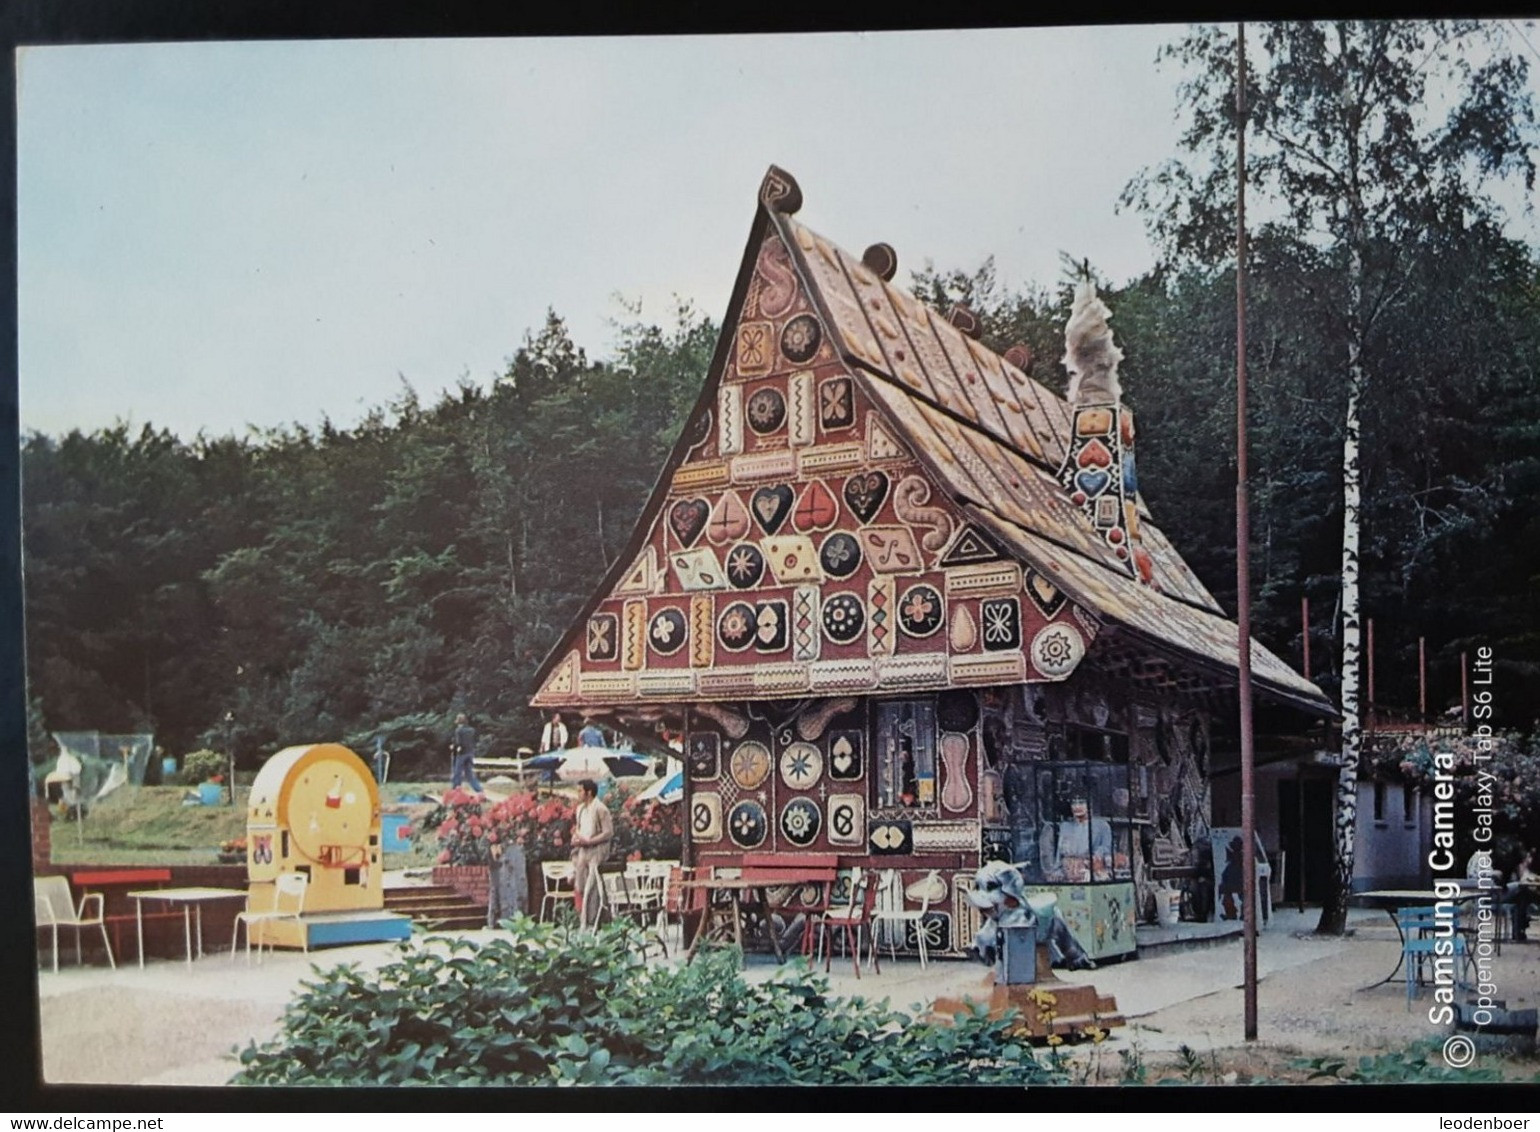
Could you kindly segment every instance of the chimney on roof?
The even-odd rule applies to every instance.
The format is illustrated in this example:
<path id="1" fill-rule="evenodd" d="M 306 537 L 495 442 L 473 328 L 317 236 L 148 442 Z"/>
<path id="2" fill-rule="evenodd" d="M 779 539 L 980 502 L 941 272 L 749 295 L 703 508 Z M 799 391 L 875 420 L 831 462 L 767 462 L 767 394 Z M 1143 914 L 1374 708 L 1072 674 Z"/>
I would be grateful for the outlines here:
<path id="1" fill-rule="evenodd" d="M 1133 577 L 1148 585 L 1154 584 L 1154 562 L 1148 550 L 1141 545 L 1134 446 L 1134 415 L 1121 404 L 1121 388 L 1117 370 L 1124 353 L 1115 343 L 1108 321 L 1112 311 L 1098 298 L 1094 282 L 1084 278 L 1077 284 L 1066 330 L 1066 350 L 1062 361 L 1069 373 L 1068 399 L 1073 415 L 1072 433 L 1059 481 Z"/>

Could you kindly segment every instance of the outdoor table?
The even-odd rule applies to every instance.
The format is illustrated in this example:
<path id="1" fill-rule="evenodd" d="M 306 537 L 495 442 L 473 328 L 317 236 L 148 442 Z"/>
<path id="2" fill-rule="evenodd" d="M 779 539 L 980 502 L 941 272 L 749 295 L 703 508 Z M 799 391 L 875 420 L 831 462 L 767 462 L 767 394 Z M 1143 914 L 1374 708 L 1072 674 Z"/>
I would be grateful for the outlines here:
<path id="1" fill-rule="evenodd" d="M 186 947 L 186 962 L 190 967 L 193 961 L 194 913 L 196 909 L 196 926 L 197 956 L 203 956 L 202 923 L 202 905 L 207 902 L 232 899 L 246 900 L 248 890 L 208 887 L 178 888 L 130 891 L 126 895 L 136 901 L 136 928 L 139 950 L 139 966 L 144 968 L 143 925 L 143 904 L 145 900 L 159 900 L 171 905 L 182 905 L 184 920 L 184 936 Z"/>
<path id="2" fill-rule="evenodd" d="M 1385 978 L 1360 989 L 1369 990 L 1395 980 L 1400 972 L 1405 959 L 1406 936 L 1397 913 L 1406 908 L 1435 906 L 1442 898 L 1431 890 L 1373 890 L 1355 894 L 1354 898 L 1362 902 L 1365 906 L 1386 911 L 1397 931 L 1400 946 L 1395 966 Z M 1462 903 L 1476 898 L 1477 892 L 1473 889 L 1468 889 L 1462 884 L 1462 892 L 1451 902 Z"/>
<path id="3" fill-rule="evenodd" d="M 769 903 L 764 890 L 792 884 L 826 884 L 830 882 L 826 870 L 809 870 L 805 876 L 782 870 L 770 876 L 752 874 L 733 878 L 719 877 L 679 881 L 678 888 L 689 890 L 702 890 L 708 892 L 708 905 L 703 911 L 703 920 L 686 952 L 686 964 L 691 961 L 700 945 L 713 939 L 726 943 L 729 926 L 732 940 L 741 950 L 743 943 L 743 910 L 746 903 L 760 914 L 778 962 L 784 961 L 785 956 L 769 913 Z M 713 923 L 711 896 L 719 893 L 727 896 L 729 913 L 724 922 Z"/>

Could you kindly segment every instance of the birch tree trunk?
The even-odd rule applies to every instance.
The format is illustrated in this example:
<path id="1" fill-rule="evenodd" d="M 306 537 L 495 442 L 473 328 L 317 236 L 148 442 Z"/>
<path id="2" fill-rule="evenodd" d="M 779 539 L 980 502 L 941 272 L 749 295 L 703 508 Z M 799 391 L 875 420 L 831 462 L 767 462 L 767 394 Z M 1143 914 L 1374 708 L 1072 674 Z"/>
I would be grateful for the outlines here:
<path id="1" fill-rule="evenodd" d="M 1360 406 L 1366 382 L 1362 361 L 1363 331 L 1358 315 L 1362 289 L 1362 258 L 1355 246 L 1349 256 L 1348 386 L 1343 457 L 1343 525 L 1341 606 L 1343 639 L 1341 679 L 1342 748 L 1336 795 L 1334 831 L 1335 849 L 1334 883 L 1328 893 L 1316 931 L 1320 934 L 1342 935 L 1346 928 L 1347 902 L 1351 894 L 1354 869 L 1359 767 L 1362 745 L 1360 698 L 1361 658 L 1359 584 L 1359 563 L 1361 487 L 1359 455 L 1360 441 Z"/>

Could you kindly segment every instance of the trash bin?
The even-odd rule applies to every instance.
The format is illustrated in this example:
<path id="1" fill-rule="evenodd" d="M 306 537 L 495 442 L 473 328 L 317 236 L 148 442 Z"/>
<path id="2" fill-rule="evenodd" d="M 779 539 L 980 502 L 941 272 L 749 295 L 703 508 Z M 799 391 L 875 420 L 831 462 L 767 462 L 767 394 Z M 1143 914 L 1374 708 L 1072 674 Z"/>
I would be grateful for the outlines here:
<path id="1" fill-rule="evenodd" d="M 411 839 L 403 834 L 411 819 L 405 814 L 387 814 L 382 816 L 381 844 L 384 852 L 409 852 L 412 846 Z"/>
<path id="2" fill-rule="evenodd" d="M 205 782 L 199 786 L 198 790 L 200 802 L 204 805 L 211 806 L 218 806 L 223 802 L 224 789 L 221 783 Z"/>

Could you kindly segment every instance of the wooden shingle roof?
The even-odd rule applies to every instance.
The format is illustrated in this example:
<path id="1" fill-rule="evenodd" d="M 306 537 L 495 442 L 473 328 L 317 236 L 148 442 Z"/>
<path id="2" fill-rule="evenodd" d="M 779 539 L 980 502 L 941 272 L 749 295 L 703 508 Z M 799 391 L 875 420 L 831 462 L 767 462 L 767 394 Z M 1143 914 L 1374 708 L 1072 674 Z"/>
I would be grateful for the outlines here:
<path id="1" fill-rule="evenodd" d="M 898 428 L 950 489 L 1002 543 L 1083 605 L 1109 620 L 1232 674 L 1238 667 L 1238 629 L 1151 519 L 1141 498 L 1142 534 L 1155 559 L 1158 590 L 1134 580 L 1071 502 L 1055 476 L 1066 452 L 1071 424 L 1070 408 L 1062 398 L 961 331 L 917 299 L 882 280 L 863 263 L 788 215 L 771 214 L 843 345 L 844 356 L 868 393 L 888 411 Z M 1254 682 L 1286 700 L 1314 711 L 1334 712 L 1319 689 L 1254 639 L 1251 658 Z"/>
<path id="2" fill-rule="evenodd" d="M 546 706 L 808 694 L 839 686 L 852 690 L 934 686 L 939 682 L 1062 678 L 1070 669 L 1045 667 L 1028 646 L 1029 629 L 1094 640 L 1100 627 L 1115 627 L 1125 649 L 1143 639 L 1162 655 L 1232 682 L 1237 671 L 1237 628 L 1154 523 L 1142 499 L 1131 493 L 1125 505 L 1137 518 L 1140 553 L 1153 562 L 1152 586 L 1140 582 L 1126 547 L 1109 541 L 1065 491 L 1065 454 L 1073 451 L 1075 414 L 1065 400 L 790 215 L 801 203 L 795 181 L 771 167 L 706 386 L 641 518 L 632 544 L 540 670 L 535 704 Z M 844 474 L 882 460 L 870 432 L 842 433 L 811 400 L 845 380 L 879 432 L 890 431 L 896 445 L 893 487 L 906 475 L 938 493 L 948 540 L 968 526 L 985 533 L 1017 573 L 988 583 L 996 603 L 1024 580 L 1067 595 L 1079 610 L 1028 612 L 1032 603 L 1020 597 L 1016 640 L 1005 652 L 982 654 L 966 633 L 893 637 L 893 643 L 819 638 L 818 615 L 832 599 L 866 606 L 868 623 L 905 590 L 869 572 L 849 578 L 813 567 L 801 584 L 765 573 L 766 598 L 795 620 L 799 606 L 814 619 L 810 636 L 791 641 L 775 659 L 736 647 L 721 623 L 731 602 L 746 598 L 723 580 L 707 584 L 698 571 L 727 568 L 731 539 L 707 538 L 693 520 L 734 514 L 729 495 L 754 503 L 774 481 L 799 508 L 814 496 L 833 507 L 826 526 L 816 516 L 796 531 L 839 531 L 865 539 L 864 527 L 899 532 L 889 499 L 887 517 L 858 516 L 837 498 Z M 1256 690 L 1316 714 L 1335 714 L 1320 690 L 1255 641 L 1251 645 Z M 950 569 L 956 554 L 936 544 L 909 573 L 965 622 L 987 612 L 975 603 L 958 608 Z M 749 397 L 757 392 L 780 404 L 786 419 L 757 437 Z M 790 322 L 815 318 L 812 351 L 800 362 L 787 351 Z M 686 650 L 658 649 L 649 634 L 686 633 Z M 769 559 L 777 549 L 748 528 L 752 543 Z M 604 635 L 619 634 L 619 653 Z"/>

